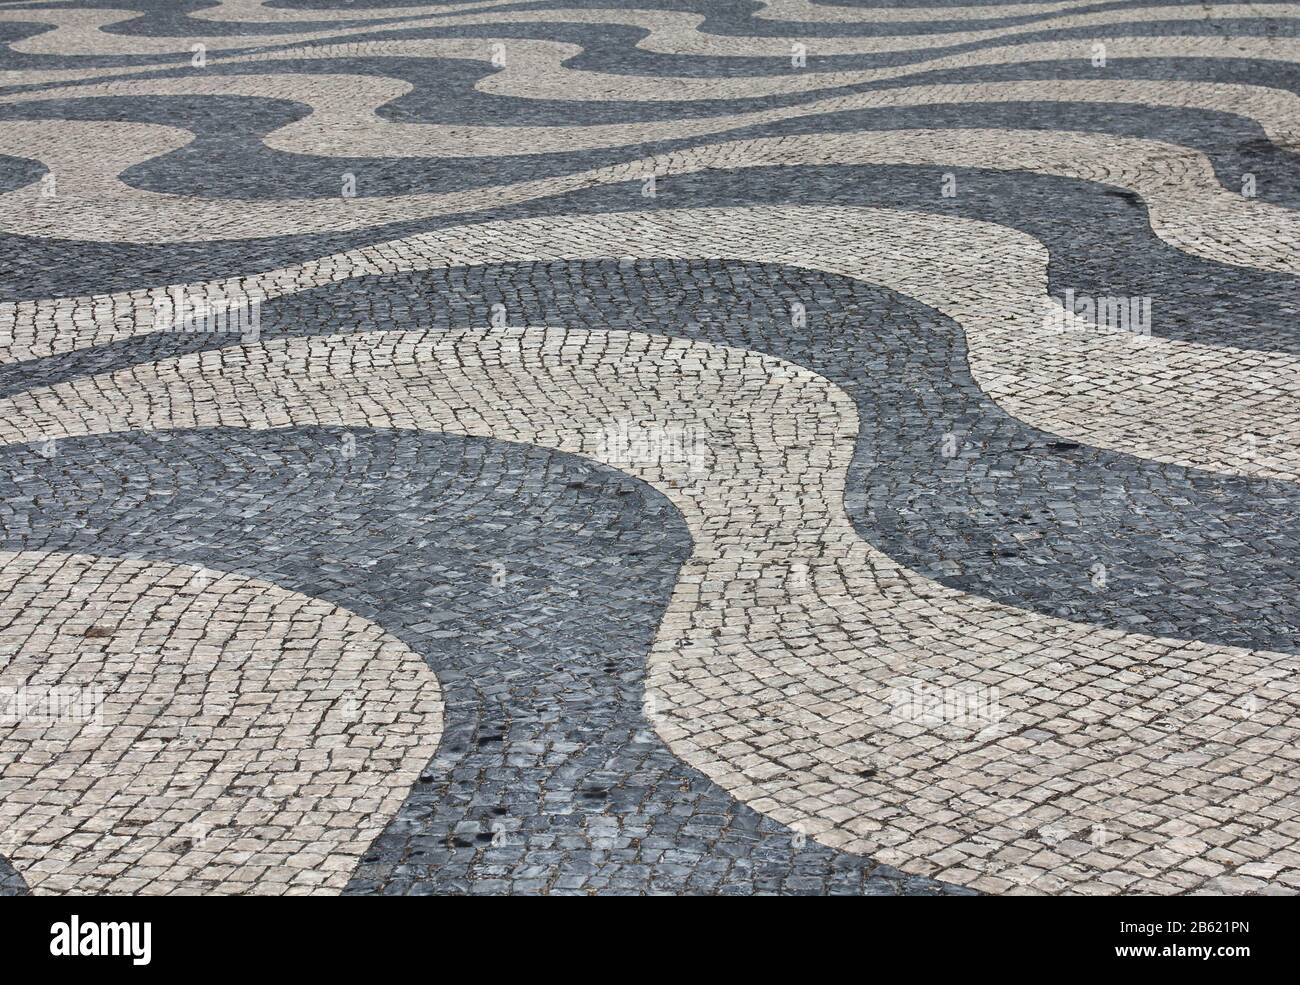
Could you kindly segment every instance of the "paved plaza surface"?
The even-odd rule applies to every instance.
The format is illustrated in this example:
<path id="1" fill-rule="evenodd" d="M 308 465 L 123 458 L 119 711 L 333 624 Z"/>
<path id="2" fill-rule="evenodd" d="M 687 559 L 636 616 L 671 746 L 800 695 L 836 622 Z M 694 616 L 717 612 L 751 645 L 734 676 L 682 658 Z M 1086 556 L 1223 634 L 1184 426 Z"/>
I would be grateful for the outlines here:
<path id="1" fill-rule="evenodd" d="M 1300 891 L 1300 4 L 1049 0 L 968 5 L 962 0 L 485 0 L 418 4 L 392 0 L 58 0 L 0 4 L 0 884 L 4 894 L 324 894 L 1275 895 Z"/>

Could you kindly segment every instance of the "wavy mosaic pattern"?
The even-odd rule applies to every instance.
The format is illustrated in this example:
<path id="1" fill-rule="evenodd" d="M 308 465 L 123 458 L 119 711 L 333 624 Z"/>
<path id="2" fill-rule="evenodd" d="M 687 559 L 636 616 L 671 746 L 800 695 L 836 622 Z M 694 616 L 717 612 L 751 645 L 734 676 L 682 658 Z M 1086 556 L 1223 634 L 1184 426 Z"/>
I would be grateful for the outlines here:
<path id="1" fill-rule="evenodd" d="M 1300 4 L 1276 3 L 1029 2 L 882 7 L 817 0 L 395 3 L 391 0 L 130 0 L 0 6 L 0 552 L 0 893 L 685 894 L 1289 894 L 1299 890 L 1300 538 Z"/>
<path id="2" fill-rule="evenodd" d="M 532 447 L 403 432 L 307 428 L 264 432 L 201 430 L 137 436 L 119 434 L 73 445 L 35 471 L 21 450 L 11 459 L 5 498 L 48 505 L 12 518 L 24 548 L 129 551 L 132 556 L 182 558 L 189 564 L 267 573 L 275 582 L 368 617 L 427 661 L 443 690 L 442 742 L 434 729 L 424 739 L 439 750 L 416 778 L 407 773 L 408 801 L 352 871 L 352 891 L 415 892 L 580 891 L 894 893 L 955 890 L 814 844 L 796 849 L 786 826 L 731 804 L 727 795 L 668 751 L 643 715 L 645 655 L 691 541 L 681 520 L 666 499 L 614 469 Z"/>

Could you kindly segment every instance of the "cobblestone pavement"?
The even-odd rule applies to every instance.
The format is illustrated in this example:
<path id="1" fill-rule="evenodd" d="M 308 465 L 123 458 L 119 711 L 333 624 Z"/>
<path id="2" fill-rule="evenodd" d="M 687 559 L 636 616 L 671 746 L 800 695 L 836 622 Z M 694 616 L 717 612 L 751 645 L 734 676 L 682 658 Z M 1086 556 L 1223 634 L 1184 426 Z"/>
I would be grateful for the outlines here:
<path id="1" fill-rule="evenodd" d="M 1294 894 L 1300 882 L 1300 4 L 1113 1 L 886 6 L 865 0 L 529 0 L 404 4 L 397 0 L 108 0 L 0 4 L 0 894 Z"/>

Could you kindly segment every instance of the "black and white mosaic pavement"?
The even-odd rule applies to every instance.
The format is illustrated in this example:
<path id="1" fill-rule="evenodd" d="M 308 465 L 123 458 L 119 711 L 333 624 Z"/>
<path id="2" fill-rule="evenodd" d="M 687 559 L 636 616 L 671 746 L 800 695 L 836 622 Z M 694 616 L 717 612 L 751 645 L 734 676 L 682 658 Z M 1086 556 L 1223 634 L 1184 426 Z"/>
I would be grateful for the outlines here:
<path id="1" fill-rule="evenodd" d="M 396 0 L 135 0 L 0 6 L 0 820 L 0 892 L 466 894 L 1296 893 L 1300 882 L 1300 145 L 1300 8 L 1288 3 L 1084 2 L 886 6 L 825 0 L 409 3 Z"/>

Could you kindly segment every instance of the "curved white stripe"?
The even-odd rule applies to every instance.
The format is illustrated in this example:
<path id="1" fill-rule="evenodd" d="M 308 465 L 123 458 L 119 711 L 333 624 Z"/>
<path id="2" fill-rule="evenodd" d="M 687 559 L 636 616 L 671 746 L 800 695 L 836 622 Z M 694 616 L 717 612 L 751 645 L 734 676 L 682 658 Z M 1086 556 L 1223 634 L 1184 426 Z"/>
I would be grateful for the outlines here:
<path id="1" fill-rule="evenodd" d="M 709 77 L 642 76 L 563 69 L 558 62 L 573 55 L 533 48 L 525 49 L 514 41 L 508 42 L 507 67 L 476 82 L 475 89 L 490 94 L 524 98 L 556 100 L 676 102 L 698 100 L 741 99 L 818 91 L 906 77 L 932 71 L 1044 61 L 1070 62 L 1090 68 L 1096 45 L 1103 44 L 1108 60 L 1168 58 L 1254 59 L 1291 62 L 1300 61 L 1300 39 L 1239 37 L 1135 37 L 1114 36 L 1005 45 L 873 69 L 818 72 L 792 69 L 777 75 Z M 401 56 L 406 45 L 414 57 L 429 57 L 428 41 L 377 41 L 330 47 L 340 53 L 351 50 L 356 57 Z M 283 53 L 264 53 L 247 57 L 251 60 L 284 57 Z"/>
<path id="2" fill-rule="evenodd" d="M 348 21 L 359 21 L 427 16 L 453 16 L 491 10 L 504 6 L 519 7 L 549 2 L 549 0 L 475 0 L 469 3 L 415 4 L 385 8 L 375 7 L 345 8 L 297 8 L 273 5 L 277 0 L 221 0 L 216 5 L 188 12 L 191 19 L 251 23 L 276 23 Z"/>
<path id="3" fill-rule="evenodd" d="M 423 660 L 398 640 L 353 613 L 259 580 L 186 565 L 46 552 L 2 552 L 0 556 L 0 597 L 6 616 L 0 631 L 0 690 L 25 697 L 26 712 L 0 718 L 0 848 L 36 894 L 338 894 L 438 746 L 443 721 L 438 682 Z M 51 714 L 50 693 L 76 698 L 73 715 L 61 719 Z"/>
<path id="4" fill-rule="evenodd" d="M 817 23 L 856 23 L 861 24 L 911 22 L 935 22 L 1002 19 L 1063 13 L 1098 4 L 1103 0 L 1061 0 L 968 6 L 910 6 L 904 7 L 836 6 L 811 0 L 760 0 L 760 8 L 750 15 L 757 19 Z M 262 3 L 264 0 L 231 0 L 240 3 Z M 1158 5 L 1147 9 L 1164 10 L 1170 5 Z"/>
<path id="5" fill-rule="evenodd" d="M 1048 0 L 1041 2 L 959 7 L 838 7 L 802 0 L 760 0 L 759 9 L 752 14 L 754 18 L 805 22 L 873 23 L 924 22 L 997 19 L 1058 13 L 1097 4 L 1100 0 Z M 336 8 L 289 8 L 269 5 L 268 0 L 223 0 L 214 6 L 191 12 L 189 16 L 195 19 L 252 23 L 282 23 L 300 21 L 362 20 L 438 14 L 459 15 L 506 6 L 525 6 L 529 0 L 477 0 L 471 5 L 426 4 L 377 8 L 340 9 Z M 1170 5 L 1159 5 L 1153 9 L 1167 10 Z M 508 18 L 512 12 L 506 11 L 502 14 Z M 1245 9 L 1252 4 L 1240 4 Z"/>

